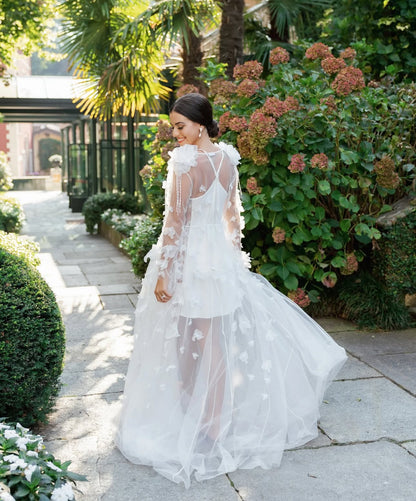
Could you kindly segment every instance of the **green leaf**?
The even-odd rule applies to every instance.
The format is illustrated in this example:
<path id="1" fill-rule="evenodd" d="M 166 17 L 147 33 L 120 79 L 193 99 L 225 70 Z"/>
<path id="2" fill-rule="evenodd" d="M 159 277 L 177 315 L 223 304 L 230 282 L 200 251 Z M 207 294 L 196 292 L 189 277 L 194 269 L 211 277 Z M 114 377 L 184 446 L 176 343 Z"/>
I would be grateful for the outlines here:
<path id="1" fill-rule="evenodd" d="M 285 267 L 280 265 L 281 266 L 277 266 L 276 271 L 280 278 L 282 278 L 282 280 L 286 280 L 289 276 L 290 274 L 289 270 Z"/>
<path id="2" fill-rule="evenodd" d="M 263 223 L 263 212 L 262 208 L 258 207 L 255 207 L 251 210 L 251 214 L 254 219 L 258 221 L 262 221 Z"/>
<path id="3" fill-rule="evenodd" d="M 320 180 L 318 183 L 318 190 L 320 194 L 325 195 L 329 195 L 331 192 L 331 188 L 330 183 L 326 180 Z"/>
<path id="4" fill-rule="evenodd" d="M 292 213 L 288 212 L 290 213 L 287 213 L 287 220 L 292 223 L 299 223 L 299 218 L 296 214 Z"/>
<path id="5" fill-rule="evenodd" d="M 331 265 L 336 268 L 340 268 L 346 265 L 346 261 L 345 257 L 338 255 L 331 260 Z"/>
<path id="6" fill-rule="evenodd" d="M 350 165 L 354 163 L 357 163 L 359 159 L 359 155 L 357 152 L 346 150 L 342 151 L 341 152 L 341 159 L 345 164 Z"/>
<path id="7" fill-rule="evenodd" d="M 344 219 L 340 221 L 340 227 L 343 232 L 347 233 L 351 226 L 351 220 L 349 219 Z"/>
<path id="8" fill-rule="evenodd" d="M 319 220 L 322 220 L 325 216 L 325 209 L 321 207 L 315 207 L 314 211 L 316 216 Z"/>
<path id="9" fill-rule="evenodd" d="M 265 276 L 269 276 L 275 273 L 277 268 L 277 266 L 273 264 L 269 263 L 268 263 L 261 265 L 260 270 L 261 274 Z"/>
<path id="10" fill-rule="evenodd" d="M 289 290 L 294 290 L 298 288 L 298 280 L 296 276 L 295 275 L 291 275 L 285 280 L 284 281 L 284 286 Z"/>

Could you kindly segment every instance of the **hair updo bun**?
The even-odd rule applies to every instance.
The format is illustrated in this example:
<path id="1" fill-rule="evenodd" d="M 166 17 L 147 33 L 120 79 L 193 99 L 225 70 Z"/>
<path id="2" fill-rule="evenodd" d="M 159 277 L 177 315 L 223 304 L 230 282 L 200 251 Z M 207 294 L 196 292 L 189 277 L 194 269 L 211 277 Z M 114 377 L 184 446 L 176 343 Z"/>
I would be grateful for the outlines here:
<path id="1" fill-rule="evenodd" d="M 201 94 L 197 93 L 188 93 L 176 100 L 171 109 L 171 112 L 176 112 L 184 116 L 190 120 L 206 127 L 209 137 L 216 137 L 220 131 L 217 122 L 213 118 L 212 106 L 207 98 Z"/>
<path id="2" fill-rule="evenodd" d="M 217 123 L 216 120 L 212 120 L 212 122 L 211 124 L 207 126 L 207 130 L 209 137 L 213 138 L 218 136 L 219 132 L 219 128 Z"/>

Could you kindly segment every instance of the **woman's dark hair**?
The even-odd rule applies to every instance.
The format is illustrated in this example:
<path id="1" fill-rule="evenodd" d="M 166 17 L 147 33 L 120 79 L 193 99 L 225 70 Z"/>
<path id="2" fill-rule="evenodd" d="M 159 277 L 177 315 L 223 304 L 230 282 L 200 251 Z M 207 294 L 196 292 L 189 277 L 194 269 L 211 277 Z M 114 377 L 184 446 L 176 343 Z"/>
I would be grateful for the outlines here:
<path id="1" fill-rule="evenodd" d="M 197 93 L 188 93 L 176 100 L 171 109 L 171 112 L 176 112 L 184 116 L 190 120 L 206 127 L 209 137 L 216 137 L 219 132 L 218 124 L 213 118 L 212 106 L 207 98 L 201 94 Z"/>

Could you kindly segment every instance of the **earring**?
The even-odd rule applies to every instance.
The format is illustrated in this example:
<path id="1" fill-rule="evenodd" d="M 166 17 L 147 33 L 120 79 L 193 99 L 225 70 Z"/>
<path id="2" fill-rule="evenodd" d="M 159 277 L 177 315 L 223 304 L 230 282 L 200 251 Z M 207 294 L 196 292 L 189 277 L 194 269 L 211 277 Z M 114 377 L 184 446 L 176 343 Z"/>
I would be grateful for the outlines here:
<path id="1" fill-rule="evenodd" d="M 203 128 L 201 126 L 199 129 L 199 133 L 198 137 L 201 138 L 202 134 L 202 132 Z"/>

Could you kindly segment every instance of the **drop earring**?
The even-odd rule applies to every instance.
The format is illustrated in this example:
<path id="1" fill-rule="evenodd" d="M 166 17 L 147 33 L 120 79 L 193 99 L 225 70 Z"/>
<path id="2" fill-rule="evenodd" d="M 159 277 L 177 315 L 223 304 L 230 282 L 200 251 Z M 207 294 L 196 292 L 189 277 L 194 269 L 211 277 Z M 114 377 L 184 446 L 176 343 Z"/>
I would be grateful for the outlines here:
<path id="1" fill-rule="evenodd" d="M 198 137 L 201 138 L 202 134 L 202 132 L 203 128 L 201 126 L 199 129 L 199 133 Z"/>

